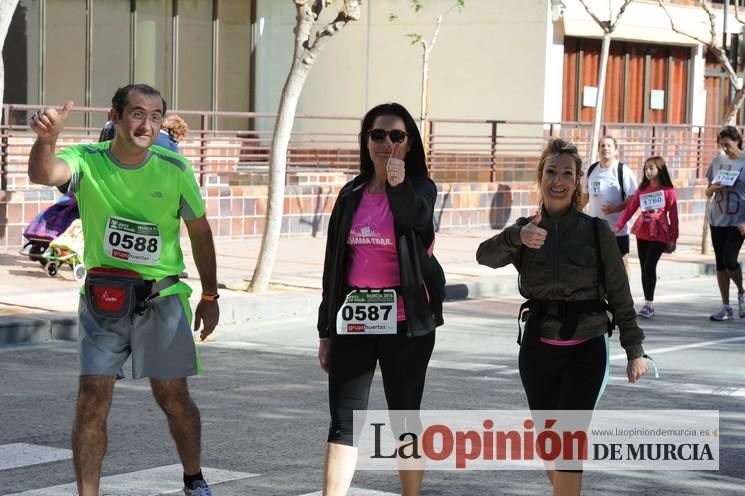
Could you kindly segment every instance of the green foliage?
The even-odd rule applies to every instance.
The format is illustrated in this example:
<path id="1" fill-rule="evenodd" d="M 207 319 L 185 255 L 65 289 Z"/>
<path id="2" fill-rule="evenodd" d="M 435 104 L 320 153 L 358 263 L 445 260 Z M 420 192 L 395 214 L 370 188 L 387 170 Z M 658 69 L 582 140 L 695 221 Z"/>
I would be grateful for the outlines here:
<path id="1" fill-rule="evenodd" d="M 414 9 L 415 12 L 419 12 L 424 7 L 423 2 L 422 0 L 410 0 L 410 7 Z"/>
<path id="2" fill-rule="evenodd" d="M 389 22 L 393 22 L 397 20 L 398 18 L 398 16 L 397 15 L 393 13 L 389 13 L 388 16 L 388 20 Z"/>
<path id="3" fill-rule="evenodd" d="M 411 39 L 411 44 L 413 45 L 422 42 L 422 35 L 417 33 L 410 33 L 405 36 Z"/>

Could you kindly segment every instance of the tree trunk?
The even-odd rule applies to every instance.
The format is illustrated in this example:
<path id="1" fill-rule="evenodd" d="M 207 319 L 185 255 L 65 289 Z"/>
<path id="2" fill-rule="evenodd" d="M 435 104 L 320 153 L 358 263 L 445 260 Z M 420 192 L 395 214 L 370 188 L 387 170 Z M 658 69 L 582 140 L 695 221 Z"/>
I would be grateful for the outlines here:
<path id="1" fill-rule="evenodd" d="M 597 150 L 600 137 L 599 134 L 603 111 L 604 93 L 608 59 L 609 55 L 609 47 L 611 39 L 611 32 L 605 30 L 602 42 L 601 54 L 599 62 L 599 69 L 598 84 L 596 98 L 595 111 L 590 152 L 589 155 L 590 159 L 588 163 L 593 164 L 597 159 Z"/>
<path id="2" fill-rule="evenodd" d="M 701 254 L 706 256 L 709 252 L 710 245 L 709 228 L 709 221 L 710 211 L 712 203 L 712 198 L 707 198 L 705 208 L 703 224 L 702 228 L 701 249 Z"/>
<path id="3" fill-rule="evenodd" d="M 427 117 L 427 100 L 428 78 L 429 49 L 426 43 L 423 43 L 423 54 L 421 86 L 421 98 L 420 107 L 421 111 L 420 118 L 420 131 L 423 139 L 425 136 L 425 124 Z"/>
<path id="4" fill-rule="evenodd" d="M 736 125 L 737 116 L 742 106 L 745 101 L 745 85 L 744 85 L 738 89 L 733 97 L 733 99 L 729 106 L 726 124 L 734 126 Z"/>
<path id="5" fill-rule="evenodd" d="M 277 247 L 281 233 L 287 162 L 287 153 L 297 105 L 306 78 L 310 70 L 310 66 L 305 64 L 299 58 L 294 61 L 282 92 L 271 145 L 269 172 L 269 184 L 266 220 L 259 257 L 249 290 L 253 292 L 264 292 L 268 287 L 275 260 Z"/>
<path id="6" fill-rule="evenodd" d="M 4 61 L 2 55 L 2 51 L 5 41 L 11 20 L 18 4 L 18 0 L 0 0 L 0 110 L 4 102 Z M 3 123 L 7 125 L 9 123 Z"/>

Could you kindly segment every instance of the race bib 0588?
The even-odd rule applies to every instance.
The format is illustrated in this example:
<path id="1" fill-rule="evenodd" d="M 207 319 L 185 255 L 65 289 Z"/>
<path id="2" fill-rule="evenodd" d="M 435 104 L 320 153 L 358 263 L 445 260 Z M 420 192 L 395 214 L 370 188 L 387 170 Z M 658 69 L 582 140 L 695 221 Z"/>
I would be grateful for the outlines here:
<path id="1" fill-rule="evenodd" d="M 158 265 L 160 261 L 161 239 L 158 226 L 154 224 L 136 221 L 112 216 L 108 219 L 103 242 L 104 253 L 113 258 L 137 264 L 148 265 Z"/>

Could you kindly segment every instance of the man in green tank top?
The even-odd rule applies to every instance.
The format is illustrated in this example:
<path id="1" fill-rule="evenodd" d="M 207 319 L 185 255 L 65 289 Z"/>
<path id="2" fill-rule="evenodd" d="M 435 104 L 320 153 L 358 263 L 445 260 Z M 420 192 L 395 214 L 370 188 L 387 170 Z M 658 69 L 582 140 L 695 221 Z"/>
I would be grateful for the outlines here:
<path id="1" fill-rule="evenodd" d="M 95 144 L 71 146 L 55 155 L 57 141 L 74 102 L 67 102 L 60 111 L 48 106 L 32 115 L 30 128 L 38 135 L 29 155 L 29 179 L 35 183 L 58 187 L 61 191 L 74 193 L 79 205 L 85 243 L 84 263 L 87 270 L 101 267 L 134 271 L 154 285 L 145 309 L 119 319 L 101 318 L 86 298 L 81 297 L 79 309 L 80 382 L 72 442 L 78 491 L 81 496 L 98 496 L 102 462 L 106 449 L 106 423 L 117 372 L 131 354 L 134 378 L 148 377 L 156 400 L 165 413 L 184 469 L 184 493 L 188 496 L 212 496 L 201 474 L 200 418 L 198 409 L 190 397 L 186 378 L 199 372 L 199 361 L 191 329 L 191 312 L 188 301 L 191 288 L 176 277 L 185 269 L 179 237 L 181 219 L 185 222 L 202 286 L 202 297 L 194 312 L 194 333 L 201 327 L 201 340 L 211 334 L 219 320 L 215 254 L 211 230 L 205 215 L 204 203 L 190 163 L 183 156 L 154 145 L 166 110 L 165 101 L 157 90 L 147 85 L 138 84 L 121 87 L 114 95 L 109 117 L 117 129 L 113 140 Z"/>

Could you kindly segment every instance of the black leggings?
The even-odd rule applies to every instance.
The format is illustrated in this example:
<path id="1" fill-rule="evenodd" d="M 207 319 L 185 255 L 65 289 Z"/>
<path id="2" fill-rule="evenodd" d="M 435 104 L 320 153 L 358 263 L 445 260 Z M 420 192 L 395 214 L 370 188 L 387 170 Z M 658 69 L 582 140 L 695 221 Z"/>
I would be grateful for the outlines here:
<path id="1" fill-rule="evenodd" d="M 716 261 L 716 271 L 735 271 L 739 269 L 738 256 L 743 243 L 743 237 L 736 226 L 710 226 L 711 237 Z"/>
<path id="2" fill-rule="evenodd" d="M 531 410 L 593 410 L 604 390 L 607 381 L 608 369 L 608 352 L 607 335 L 602 335 L 573 346 L 558 346 L 524 339 L 519 354 L 519 369 L 522 382 Z"/>
<path id="3" fill-rule="evenodd" d="M 427 368 L 435 342 L 435 331 L 424 336 L 411 338 L 404 335 L 366 336 L 331 336 L 329 355 L 329 403 L 331 420 L 328 437 L 328 442 L 352 446 L 354 442 L 353 417 L 353 410 L 367 410 L 369 393 L 377 362 L 379 360 L 388 410 L 419 410 L 423 393 Z"/>
<path id="4" fill-rule="evenodd" d="M 657 275 L 656 270 L 658 262 L 667 244 L 661 242 L 644 240 L 637 238 L 637 246 L 638 254 L 641 266 L 641 272 L 642 282 L 645 300 L 652 302 L 654 299 L 654 295 L 657 279 Z"/>
<path id="5" fill-rule="evenodd" d="M 608 360 L 608 339 L 606 334 L 572 346 L 558 346 L 524 339 L 519 354 L 519 365 L 520 375 L 537 432 L 543 430 L 546 412 L 541 411 L 570 410 L 583 410 L 585 414 L 575 413 L 584 416 L 581 420 L 587 428 L 590 424 L 592 413 L 607 384 L 609 367 Z M 554 465 L 548 468 L 563 472 L 582 472 L 582 461 L 564 461 L 556 460 Z"/>

